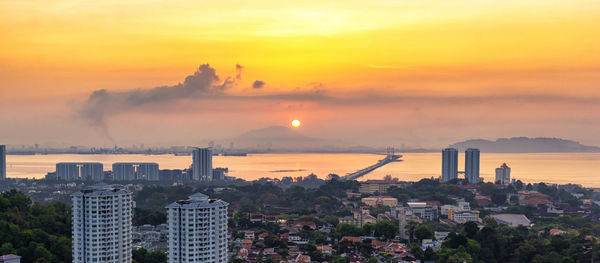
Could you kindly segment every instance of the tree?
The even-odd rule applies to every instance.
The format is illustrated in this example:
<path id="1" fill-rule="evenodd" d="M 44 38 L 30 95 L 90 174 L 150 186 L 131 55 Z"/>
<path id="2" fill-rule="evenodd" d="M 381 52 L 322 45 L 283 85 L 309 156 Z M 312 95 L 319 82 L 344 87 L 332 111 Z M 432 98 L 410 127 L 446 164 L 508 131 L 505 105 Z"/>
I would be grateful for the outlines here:
<path id="1" fill-rule="evenodd" d="M 477 233 L 479 229 L 476 223 L 471 221 L 467 221 L 463 226 L 464 231 L 466 236 L 469 238 L 474 238 Z"/>
<path id="2" fill-rule="evenodd" d="M 432 239 L 434 236 L 434 234 L 431 228 L 426 224 L 422 224 L 418 226 L 415 231 L 415 237 L 420 241 L 422 241 L 424 239 Z"/>
<path id="3" fill-rule="evenodd" d="M 491 194 L 491 198 L 492 202 L 498 206 L 502 205 L 506 202 L 507 196 L 505 193 L 498 192 Z"/>
<path id="4" fill-rule="evenodd" d="M 391 239 L 395 237 L 398 232 L 398 227 L 390 221 L 384 220 L 380 222 L 379 222 L 374 225 L 374 230 L 375 236 L 380 237 L 384 237 L 387 239 Z"/>

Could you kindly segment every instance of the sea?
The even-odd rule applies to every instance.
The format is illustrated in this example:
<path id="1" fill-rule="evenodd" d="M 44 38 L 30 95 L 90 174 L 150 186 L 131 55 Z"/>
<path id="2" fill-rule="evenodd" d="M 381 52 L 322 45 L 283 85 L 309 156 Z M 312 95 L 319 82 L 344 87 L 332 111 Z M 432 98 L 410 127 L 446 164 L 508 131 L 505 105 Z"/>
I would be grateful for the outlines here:
<path id="1" fill-rule="evenodd" d="M 213 156 L 213 167 L 222 167 L 230 169 L 228 175 L 246 180 L 253 180 L 261 178 L 274 178 L 306 176 L 314 172 L 319 178 L 324 178 L 333 173 L 341 176 L 372 165 L 386 156 L 374 154 L 340 153 L 336 154 L 313 153 L 274 153 L 270 154 L 249 154 L 245 156 Z M 560 184 L 572 183 L 588 187 L 600 188 L 600 153 L 481 153 L 480 176 L 487 182 L 493 182 L 495 177 L 495 169 L 504 163 L 511 167 L 511 177 L 526 183 L 542 182 Z M 160 169 L 184 169 L 189 167 L 193 161 L 191 156 L 128 154 L 41 154 L 37 155 L 7 155 L 7 178 L 42 178 L 49 172 L 55 171 L 55 164 L 61 162 L 102 162 L 105 170 L 110 170 L 113 162 L 155 162 L 159 164 Z M 424 178 L 438 178 L 441 174 L 441 153 L 404 153 L 401 162 L 390 163 L 358 179 L 359 180 L 383 179 L 387 174 L 402 181 L 417 181 Z M 459 155 L 459 170 L 464 170 L 464 155 Z"/>

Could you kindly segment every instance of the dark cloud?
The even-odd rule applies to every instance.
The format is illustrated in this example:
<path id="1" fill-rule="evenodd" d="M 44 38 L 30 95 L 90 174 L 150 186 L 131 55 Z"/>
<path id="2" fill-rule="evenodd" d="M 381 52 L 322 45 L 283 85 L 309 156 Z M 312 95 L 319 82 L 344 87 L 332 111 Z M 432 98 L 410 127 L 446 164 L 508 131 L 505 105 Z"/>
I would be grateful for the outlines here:
<path id="1" fill-rule="evenodd" d="M 215 69 L 206 64 L 202 64 L 193 75 L 188 75 L 183 82 L 173 86 L 161 86 L 149 89 L 139 89 L 128 91 L 110 91 L 103 89 L 94 91 L 83 105 L 79 112 L 81 116 L 90 121 L 92 124 L 104 126 L 106 116 L 113 114 L 117 114 L 139 106 L 155 103 L 166 102 L 186 98 L 194 98 L 213 97 L 221 95 L 228 89 L 234 85 L 235 80 L 241 78 L 241 74 L 242 66 L 236 64 L 236 75 L 235 79 L 230 77 L 222 79 L 217 75 Z"/>
<path id="2" fill-rule="evenodd" d="M 265 83 L 264 81 L 257 80 L 253 83 L 252 87 L 256 89 L 259 89 L 264 87 Z"/>

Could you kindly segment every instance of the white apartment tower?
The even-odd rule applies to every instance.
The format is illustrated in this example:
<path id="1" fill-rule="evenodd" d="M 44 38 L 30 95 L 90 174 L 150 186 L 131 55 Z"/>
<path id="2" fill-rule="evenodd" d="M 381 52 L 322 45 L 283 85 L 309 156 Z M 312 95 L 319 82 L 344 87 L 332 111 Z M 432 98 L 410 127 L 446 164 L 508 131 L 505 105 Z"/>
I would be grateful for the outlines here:
<path id="1" fill-rule="evenodd" d="M 447 148 L 442 151 L 442 182 L 446 182 L 457 178 L 458 174 L 458 150 L 454 148 Z"/>
<path id="2" fill-rule="evenodd" d="M 82 190 L 72 195 L 72 258 L 74 263 L 102 262 L 111 263 L 130 263 L 132 260 L 132 210 L 134 206 L 131 192 L 125 189 L 113 188 L 96 189 Z"/>
<path id="3" fill-rule="evenodd" d="M 211 148 L 195 148 L 193 151 L 193 166 L 192 164 L 193 175 L 192 179 L 195 181 L 212 181 L 212 152 Z"/>
<path id="4" fill-rule="evenodd" d="M 6 146 L 4 145 L 0 145 L 0 181 L 6 179 Z"/>
<path id="5" fill-rule="evenodd" d="M 70 181 L 75 180 L 87 180 L 102 181 L 104 176 L 102 163 L 84 162 L 64 162 L 56 164 L 56 176 L 58 180 Z"/>
<path id="6" fill-rule="evenodd" d="M 190 196 L 188 200 L 183 200 L 177 201 L 167 206 L 167 222 L 169 230 L 168 239 L 168 263 L 196 262 L 227 262 L 227 211 L 228 203 L 221 200 L 210 199 L 205 194 L 197 193 Z"/>
<path id="7" fill-rule="evenodd" d="M 495 177 L 495 182 L 498 183 L 506 185 L 510 184 L 510 176 L 511 168 L 506 165 L 508 164 L 504 163 L 503 164 L 501 167 L 495 169 L 496 176 Z"/>
<path id="8" fill-rule="evenodd" d="M 477 183 L 479 179 L 480 171 L 480 153 L 479 149 L 476 149 L 470 148 L 465 151 L 465 179 L 470 183 Z"/>
<path id="9" fill-rule="evenodd" d="M 159 165 L 156 163 L 142 163 L 144 162 L 134 163 L 136 162 L 126 163 L 119 162 L 117 163 L 113 163 L 112 166 L 113 180 L 120 181 L 144 180 L 151 181 L 159 181 Z"/>

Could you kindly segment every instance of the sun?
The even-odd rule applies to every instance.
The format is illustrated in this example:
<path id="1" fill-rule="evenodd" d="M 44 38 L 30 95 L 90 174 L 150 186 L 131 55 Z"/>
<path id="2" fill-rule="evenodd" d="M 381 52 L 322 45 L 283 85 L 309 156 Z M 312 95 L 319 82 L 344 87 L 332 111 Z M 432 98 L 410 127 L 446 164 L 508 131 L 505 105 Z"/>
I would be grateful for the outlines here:
<path id="1" fill-rule="evenodd" d="M 291 122 L 291 124 L 292 126 L 297 128 L 298 127 L 302 124 L 301 123 L 299 120 L 295 119 Z"/>

